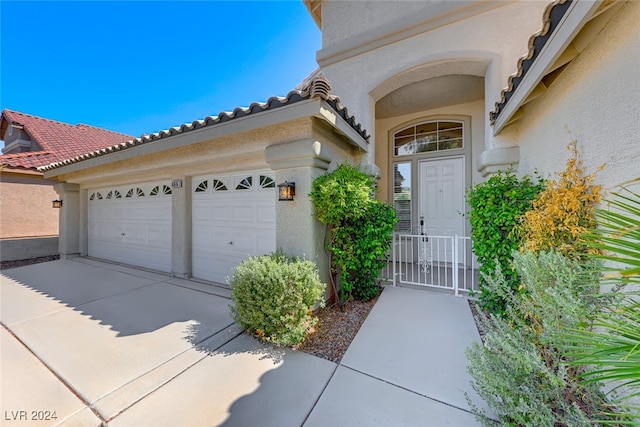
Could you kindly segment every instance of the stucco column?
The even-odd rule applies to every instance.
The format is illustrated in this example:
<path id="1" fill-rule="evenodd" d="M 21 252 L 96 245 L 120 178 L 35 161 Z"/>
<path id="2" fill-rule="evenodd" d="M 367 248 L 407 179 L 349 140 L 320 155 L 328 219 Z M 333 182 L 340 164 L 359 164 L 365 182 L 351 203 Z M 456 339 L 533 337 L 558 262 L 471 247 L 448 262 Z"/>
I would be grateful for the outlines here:
<path id="1" fill-rule="evenodd" d="M 185 278 L 192 276 L 192 225 L 191 182 L 192 180 L 190 176 L 179 176 L 172 178 L 172 184 L 181 181 L 181 187 L 173 186 L 172 189 L 172 263 L 171 271 L 173 276 Z"/>
<path id="2" fill-rule="evenodd" d="M 269 146 L 265 150 L 265 159 L 275 172 L 276 184 L 280 184 L 286 181 L 295 183 L 295 196 L 294 201 L 276 201 L 276 246 L 281 249 L 288 255 L 295 255 L 315 262 L 319 269 L 321 280 L 327 283 L 329 278 L 329 260 L 324 247 L 326 226 L 317 221 L 313 216 L 313 206 L 309 196 L 313 180 L 326 172 L 330 163 L 329 156 L 323 148 L 323 144 L 312 139 L 308 139 Z"/>
<path id="3" fill-rule="evenodd" d="M 59 211 L 59 241 L 58 248 L 61 259 L 80 255 L 80 242 L 79 240 L 81 223 L 79 185 L 66 183 L 59 183 L 54 185 L 54 189 L 58 194 L 63 203 Z"/>
<path id="4" fill-rule="evenodd" d="M 520 152 L 517 140 L 512 140 L 504 139 L 499 143 L 494 133 L 493 127 L 489 124 L 488 119 L 489 112 L 493 111 L 495 107 L 495 101 L 500 99 L 504 79 L 500 72 L 502 62 L 500 58 L 496 57 L 491 60 L 488 65 L 485 76 L 485 120 L 487 120 L 485 127 L 485 148 L 476 161 L 476 170 L 484 177 L 494 174 L 500 171 L 505 171 L 510 170 L 517 171 L 520 158 Z"/>

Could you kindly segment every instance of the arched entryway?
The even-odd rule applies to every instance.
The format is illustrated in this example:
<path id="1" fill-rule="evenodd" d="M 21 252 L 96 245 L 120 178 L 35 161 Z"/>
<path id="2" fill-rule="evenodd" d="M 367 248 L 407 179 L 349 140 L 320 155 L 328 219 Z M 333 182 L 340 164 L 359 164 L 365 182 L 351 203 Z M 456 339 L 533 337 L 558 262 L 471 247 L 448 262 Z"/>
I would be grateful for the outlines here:
<path id="1" fill-rule="evenodd" d="M 398 74 L 381 83 L 371 94 L 375 98 L 376 136 L 376 163 L 384 172 L 380 183 L 381 197 L 395 206 L 399 216 L 396 232 L 408 237 L 396 245 L 405 270 L 401 275 L 411 276 L 409 283 L 426 284 L 453 289 L 453 282 L 458 274 L 457 265 L 465 267 L 473 262 L 470 250 L 469 227 L 463 214 L 467 211 L 464 192 L 477 178 L 472 167 L 474 160 L 484 149 L 485 74 L 488 62 L 469 60 L 448 60 L 419 66 Z"/>

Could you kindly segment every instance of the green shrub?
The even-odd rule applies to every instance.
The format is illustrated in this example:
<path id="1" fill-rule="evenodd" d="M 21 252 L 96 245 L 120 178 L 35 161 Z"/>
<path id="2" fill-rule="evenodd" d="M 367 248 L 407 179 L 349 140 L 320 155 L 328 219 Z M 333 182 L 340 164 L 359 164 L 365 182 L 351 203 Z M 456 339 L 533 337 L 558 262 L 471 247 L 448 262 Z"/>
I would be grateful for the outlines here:
<path id="1" fill-rule="evenodd" d="M 599 276 L 595 265 L 575 262 L 555 252 L 535 254 L 528 252 L 514 255 L 515 270 L 522 278 L 523 288 L 515 292 L 500 271 L 487 279 L 486 289 L 499 295 L 507 302 L 503 316 L 481 314 L 482 319 L 479 326 L 483 335 L 484 345 L 474 343 L 466 350 L 469 361 L 468 370 L 473 379 L 472 386 L 498 416 L 503 425 L 524 426 L 584 426 L 604 408 L 606 403 L 597 384 L 581 384 L 578 379 L 586 368 L 577 368 L 557 349 L 563 347 L 565 338 L 558 332 L 563 328 L 589 328 L 588 319 L 601 308 L 604 301 L 596 296 L 599 286 Z M 475 406 L 474 412 L 486 425 L 492 425 Z"/>
<path id="2" fill-rule="evenodd" d="M 332 255 L 332 267 L 339 272 L 341 285 L 341 297 L 345 299 L 353 297 L 359 299 L 368 300 L 376 296 L 379 286 L 376 280 L 385 264 L 385 258 L 391 244 L 393 229 L 397 219 L 395 211 L 392 207 L 373 198 L 375 187 L 375 180 L 354 166 L 347 164 L 342 164 L 333 172 L 314 179 L 312 191 L 309 195 L 315 207 L 315 217 L 321 222 L 330 226 L 330 240 L 327 246 Z"/>
<path id="3" fill-rule="evenodd" d="M 308 331 L 318 320 L 311 315 L 311 309 L 322 297 L 325 287 L 319 278 L 317 269 L 314 263 L 296 258 L 288 258 L 280 252 L 268 255 L 248 258 L 236 267 L 234 275 L 230 282 L 234 304 L 231 308 L 231 312 L 236 322 L 249 333 L 266 341 L 286 345 L 294 345 L 302 341 Z"/>
<path id="4" fill-rule="evenodd" d="M 504 310 L 505 300 L 485 289 L 486 277 L 490 277 L 499 266 L 505 279 L 511 289 L 516 289 L 519 283 L 517 276 L 512 267 L 512 255 L 520 246 L 520 242 L 517 236 L 512 232 L 520 220 L 521 216 L 531 208 L 533 199 L 544 187 L 544 183 L 540 178 L 536 184 L 528 176 L 518 179 L 512 172 L 500 173 L 493 176 L 485 182 L 476 185 L 467 192 L 467 201 L 470 207 L 468 215 L 471 226 L 471 235 L 473 243 L 473 251 L 476 255 L 480 264 L 480 292 L 479 299 L 484 308 L 491 312 L 500 313 Z"/>

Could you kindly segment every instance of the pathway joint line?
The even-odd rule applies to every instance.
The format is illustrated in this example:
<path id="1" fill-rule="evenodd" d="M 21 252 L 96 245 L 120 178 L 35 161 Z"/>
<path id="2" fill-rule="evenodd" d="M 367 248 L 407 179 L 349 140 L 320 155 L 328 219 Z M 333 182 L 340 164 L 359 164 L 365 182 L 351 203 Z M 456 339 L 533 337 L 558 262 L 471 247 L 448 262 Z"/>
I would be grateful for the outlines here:
<path id="1" fill-rule="evenodd" d="M 31 354 L 39 361 L 42 366 L 43 366 L 73 394 L 79 400 L 89 409 L 94 413 L 101 423 L 105 425 L 106 420 L 93 408 L 93 406 L 82 397 L 79 391 L 76 390 L 65 380 L 49 366 L 35 353 L 27 346 L 25 342 L 20 339 L 12 330 L 2 323 L 2 327 L 14 338 Z"/>
<path id="2" fill-rule="evenodd" d="M 241 331 L 212 350 L 205 353 L 198 360 L 181 370 L 170 378 L 158 385 L 148 392 L 137 399 L 129 405 L 119 410 L 117 414 L 112 417 L 105 420 L 104 422 L 107 423 L 112 421 L 134 406 L 138 403 L 159 390 L 177 378 L 181 375 L 201 362 L 215 352 L 244 333 Z M 144 373 L 115 390 L 97 399 L 96 402 L 114 393 L 127 385 L 148 374 L 154 370 L 187 352 L 193 349 L 199 351 L 196 347 L 197 343 L 192 347 L 179 353 L 170 359 Z M 203 342 L 223 332 L 235 323 L 232 323 L 199 343 Z M 100 420 L 104 420 L 101 416 Z"/>
<path id="3" fill-rule="evenodd" d="M 325 384 L 320 393 L 305 417 L 301 426 L 304 426 L 308 420 L 308 419 L 320 400 L 337 371 L 337 370 L 340 365 L 336 363 L 332 373 L 328 380 Z"/>
<path id="4" fill-rule="evenodd" d="M 382 382 L 403 390 L 407 391 L 411 393 L 428 399 L 433 401 L 470 414 L 475 415 L 473 412 L 468 409 L 459 407 L 455 405 L 432 397 L 418 392 L 397 384 L 391 382 L 367 373 L 351 367 L 345 365 L 339 364 L 343 367 L 352 371 Z"/>

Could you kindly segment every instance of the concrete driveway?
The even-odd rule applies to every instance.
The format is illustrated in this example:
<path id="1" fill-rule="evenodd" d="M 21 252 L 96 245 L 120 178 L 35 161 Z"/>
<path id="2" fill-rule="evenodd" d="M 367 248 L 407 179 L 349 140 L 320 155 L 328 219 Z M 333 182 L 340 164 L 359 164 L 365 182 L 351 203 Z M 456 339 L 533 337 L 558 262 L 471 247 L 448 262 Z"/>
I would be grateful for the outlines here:
<path id="1" fill-rule="evenodd" d="M 387 425 L 462 426 L 477 425 L 462 394 L 469 389 L 462 353 L 454 361 L 447 352 L 460 353 L 474 333 L 465 317 L 462 336 L 452 348 L 442 348 L 435 337 L 411 337 L 411 333 L 398 334 L 398 306 L 429 297 L 435 307 L 447 302 L 445 311 L 471 317 L 464 299 L 405 289 L 386 289 L 340 365 L 299 352 L 265 345 L 240 332 L 229 315 L 230 290 L 89 259 L 79 258 L 50 262 L 3 271 L 1 276 L 0 347 L 0 413 L 2 425 L 155 426 L 262 426 Z M 420 354 L 426 345 L 436 357 Z M 444 370 L 440 358 L 449 361 Z"/>

